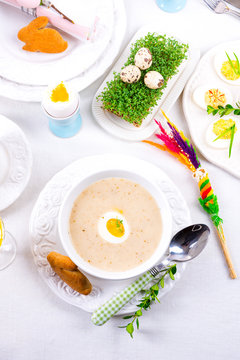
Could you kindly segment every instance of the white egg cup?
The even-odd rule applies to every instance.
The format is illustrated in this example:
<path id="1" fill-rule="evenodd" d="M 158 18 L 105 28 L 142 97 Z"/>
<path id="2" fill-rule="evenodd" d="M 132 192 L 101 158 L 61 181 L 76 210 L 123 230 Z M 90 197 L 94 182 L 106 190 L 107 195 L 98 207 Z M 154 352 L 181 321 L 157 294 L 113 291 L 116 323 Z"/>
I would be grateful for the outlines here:
<path id="1" fill-rule="evenodd" d="M 58 220 L 58 229 L 61 242 L 67 254 L 78 267 L 87 273 L 100 278 L 112 280 L 121 280 L 140 275 L 149 269 L 162 259 L 166 253 L 171 239 L 172 229 L 172 215 L 167 201 L 163 193 L 155 185 L 147 175 L 143 175 L 139 173 L 125 170 L 113 169 L 90 174 L 88 176 L 81 178 L 77 184 L 69 191 L 60 208 Z M 69 219 L 74 202 L 82 191 L 95 182 L 110 177 L 117 177 L 129 179 L 141 185 L 152 195 L 161 211 L 162 223 L 162 232 L 159 244 L 152 256 L 146 261 L 140 265 L 129 270 L 120 272 L 110 272 L 94 267 L 84 260 L 81 257 L 76 251 L 73 245 L 69 232 Z"/>

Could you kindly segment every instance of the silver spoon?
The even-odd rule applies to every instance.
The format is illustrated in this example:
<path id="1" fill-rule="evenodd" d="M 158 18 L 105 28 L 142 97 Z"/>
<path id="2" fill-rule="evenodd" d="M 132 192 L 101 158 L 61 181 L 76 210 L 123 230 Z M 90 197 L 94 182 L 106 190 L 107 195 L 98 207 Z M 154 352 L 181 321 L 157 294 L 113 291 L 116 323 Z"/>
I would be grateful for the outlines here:
<path id="1" fill-rule="evenodd" d="M 201 224 L 196 224 L 185 228 L 178 232 L 172 239 L 170 243 L 168 255 L 164 262 L 152 268 L 131 284 L 100 307 L 92 314 L 91 320 L 96 325 L 102 325 L 106 322 L 122 308 L 127 303 L 150 282 L 171 262 L 183 262 L 191 260 L 200 254 L 206 245 L 210 231 L 207 225 Z"/>

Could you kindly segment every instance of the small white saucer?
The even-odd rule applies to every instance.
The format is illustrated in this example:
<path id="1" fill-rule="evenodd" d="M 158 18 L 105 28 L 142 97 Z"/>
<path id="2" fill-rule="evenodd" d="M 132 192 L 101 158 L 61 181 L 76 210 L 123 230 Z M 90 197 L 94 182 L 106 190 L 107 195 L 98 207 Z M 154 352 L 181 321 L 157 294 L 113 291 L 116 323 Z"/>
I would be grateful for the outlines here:
<path id="1" fill-rule="evenodd" d="M 0 114 L 0 212 L 12 204 L 21 194 L 25 188 L 30 178 L 32 166 L 32 155 L 29 143 L 21 129 L 13 122 L 4 116 Z"/>
<path id="2" fill-rule="evenodd" d="M 143 177 L 148 176 L 155 185 L 161 189 L 169 205 L 172 215 L 172 224 L 173 234 L 177 232 L 191 223 L 190 213 L 187 205 L 183 197 L 177 188 L 164 172 L 156 166 L 148 162 L 130 156 L 115 154 L 109 154 L 83 158 L 73 163 L 55 175 L 46 185 L 40 194 L 32 212 L 30 220 L 30 233 L 34 260 L 41 276 L 54 293 L 63 300 L 88 312 L 92 312 L 115 294 L 131 283 L 135 278 L 123 280 L 105 280 L 86 274 L 93 286 L 93 290 L 88 296 L 82 295 L 73 290 L 56 275 L 51 268 L 47 260 L 48 253 L 54 250 L 63 254 L 65 254 L 59 238 L 57 225 L 60 207 L 68 192 L 79 180 L 83 176 L 100 171 L 106 171 L 116 166 L 119 171 L 124 170 L 140 171 Z M 160 297 L 164 296 L 167 292 L 171 290 L 175 283 L 180 277 L 185 268 L 185 263 L 179 263 L 177 267 L 178 269 L 174 281 L 166 279 L 165 287 L 160 292 Z M 136 310 L 141 294 L 140 292 L 136 297 L 131 300 L 118 314 L 126 314 Z"/>

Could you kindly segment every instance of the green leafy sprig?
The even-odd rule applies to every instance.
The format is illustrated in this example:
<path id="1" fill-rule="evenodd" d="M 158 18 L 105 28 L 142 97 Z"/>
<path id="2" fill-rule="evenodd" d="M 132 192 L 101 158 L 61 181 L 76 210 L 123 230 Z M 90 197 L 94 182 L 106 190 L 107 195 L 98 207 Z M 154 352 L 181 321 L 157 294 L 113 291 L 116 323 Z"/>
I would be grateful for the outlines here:
<path id="1" fill-rule="evenodd" d="M 239 104 L 236 104 L 237 107 L 235 109 L 232 105 L 228 104 L 224 107 L 222 106 L 218 106 L 218 108 L 215 108 L 209 105 L 207 107 L 207 112 L 208 114 L 212 114 L 214 117 L 217 114 L 219 114 L 221 118 L 222 116 L 231 114 L 233 112 L 234 115 L 240 115 L 240 111 Z"/>
<path id="2" fill-rule="evenodd" d="M 179 42 L 173 38 L 169 38 L 164 35 L 159 35 L 155 33 L 148 33 L 145 37 L 138 40 L 132 45 L 128 59 L 123 66 L 124 67 L 134 63 L 134 58 L 137 52 L 140 48 L 145 47 L 151 51 L 153 59 L 151 67 L 149 69 L 141 71 L 141 77 L 139 81 L 131 84 L 125 83 L 120 79 L 120 73 L 114 73 L 114 79 L 108 82 L 102 92 L 96 99 L 102 101 L 102 105 L 104 109 L 122 118 L 128 122 L 136 126 L 140 126 L 142 124 L 142 120 L 148 115 L 161 97 L 169 79 L 178 72 L 178 69 L 183 60 L 187 58 L 188 45 Z M 150 89 L 144 85 L 144 77 L 147 71 L 157 71 L 161 73 L 164 79 L 164 85 L 159 89 Z"/>
<path id="3" fill-rule="evenodd" d="M 133 338 L 134 327 L 135 323 L 138 330 L 139 328 L 139 319 L 143 314 L 143 310 L 148 311 L 151 307 L 152 303 L 157 302 L 161 303 L 160 302 L 158 298 L 158 296 L 160 288 L 164 288 L 165 277 L 168 275 L 173 280 L 175 279 L 174 276 L 177 271 L 177 268 L 175 263 L 174 265 L 170 266 L 167 268 L 161 271 L 162 275 L 157 281 L 154 285 L 153 285 L 147 290 L 143 290 L 144 294 L 138 305 L 137 305 L 139 308 L 134 314 L 125 316 L 124 315 L 123 319 L 133 319 L 125 326 L 121 326 L 121 328 L 125 328 L 128 334 Z"/>
<path id="4" fill-rule="evenodd" d="M 236 54 L 234 53 L 233 52 L 236 61 L 237 67 L 237 69 L 234 65 L 227 52 L 225 52 L 228 59 L 230 65 L 232 69 L 237 76 L 240 76 L 240 65 L 239 60 Z"/>

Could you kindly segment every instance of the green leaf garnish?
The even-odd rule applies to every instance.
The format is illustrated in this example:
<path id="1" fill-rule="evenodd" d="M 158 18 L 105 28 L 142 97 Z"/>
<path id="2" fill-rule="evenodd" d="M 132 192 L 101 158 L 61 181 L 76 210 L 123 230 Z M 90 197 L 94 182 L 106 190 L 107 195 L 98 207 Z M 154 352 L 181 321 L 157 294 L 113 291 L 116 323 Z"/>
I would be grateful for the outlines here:
<path id="1" fill-rule="evenodd" d="M 230 159 L 231 155 L 233 143 L 235 132 L 235 122 L 233 125 L 225 130 L 215 139 L 212 141 L 214 142 L 219 139 L 223 137 L 226 134 L 231 131 L 231 135 L 229 149 L 229 157 Z"/>
<path id="2" fill-rule="evenodd" d="M 162 289 L 164 286 L 164 279 L 168 274 L 172 280 L 175 280 L 174 275 L 177 271 L 177 269 L 176 264 L 175 264 L 161 271 L 162 275 L 157 281 L 154 285 L 153 285 L 147 290 L 143 290 L 144 294 L 138 305 L 137 305 L 139 308 L 134 314 L 125 316 L 124 315 L 123 319 L 132 319 L 131 323 L 130 321 L 126 326 L 119 326 L 119 328 L 125 328 L 129 334 L 133 339 L 134 325 L 136 322 L 136 326 L 138 330 L 139 328 L 139 319 L 143 314 L 142 310 L 148 310 L 151 308 L 151 304 L 155 302 L 161 302 L 158 298 L 158 294 L 160 289 L 159 286 L 160 285 Z"/>
<path id="3" fill-rule="evenodd" d="M 240 75 L 240 67 L 239 60 L 236 54 L 234 53 L 233 53 L 235 57 L 237 64 L 238 75 Z"/>
<path id="4" fill-rule="evenodd" d="M 232 105 L 228 104 L 224 107 L 222 106 L 218 106 L 218 108 L 216 109 L 209 105 L 207 107 L 207 112 L 208 114 L 212 114 L 214 116 L 219 113 L 220 117 L 231 114 L 232 112 L 236 115 L 240 115 L 240 109 L 237 102 L 237 105 L 236 103 L 237 108 L 234 108 Z"/>
<path id="5" fill-rule="evenodd" d="M 128 324 L 126 328 L 126 330 L 130 335 L 133 339 L 133 337 L 134 327 L 132 322 Z"/>
<path id="6" fill-rule="evenodd" d="M 212 141 L 214 142 L 219 139 L 221 138 L 226 134 L 232 130 L 233 126 L 234 126 L 235 129 L 235 124 L 230 127 L 226 129 L 222 132 L 221 132 L 219 136 Z"/>
<path id="7" fill-rule="evenodd" d="M 234 125 L 232 127 L 231 132 L 231 136 L 229 148 L 229 159 L 231 156 L 232 148 L 235 132 L 235 122 Z"/>
<path id="8" fill-rule="evenodd" d="M 227 52 L 225 52 L 228 59 L 230 65 L 232 69 L 236 75 L 240 75 L 240 69 L 239 60 L 236 54 L 234 53 L 233 53 L 235 57 L 237 64 L 237 69 L 234 65 Z"/>

